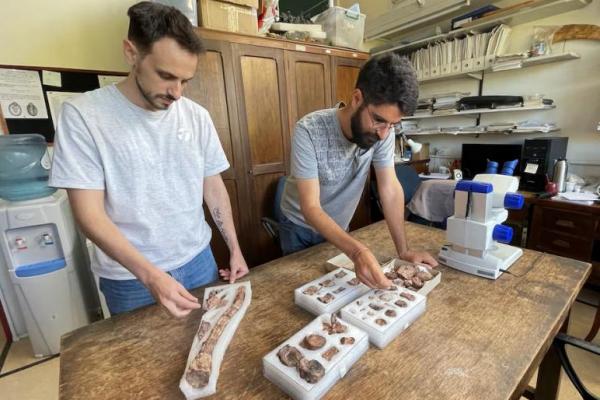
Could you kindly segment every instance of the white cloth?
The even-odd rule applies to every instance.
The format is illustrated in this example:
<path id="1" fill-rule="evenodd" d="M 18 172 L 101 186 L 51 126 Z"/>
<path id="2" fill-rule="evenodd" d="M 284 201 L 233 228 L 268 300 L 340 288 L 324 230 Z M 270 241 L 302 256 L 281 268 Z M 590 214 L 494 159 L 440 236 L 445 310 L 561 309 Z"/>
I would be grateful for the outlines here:
<path id="1" fill-rule="evenodd" d="M 226 170 L 229 166 L 210 116 L 204 108 L 186 98 L 175 101 L 167 110 L 147 111 L 133 104 L 114 86 L 108 86 L 78 96 L 65 102 L 60 113 L 55 141 L 55 148 L 49 184 L 54 187 L 105 190 L 105 208 L 109 217 L 132 244 L 151 262 L 164 271 L 172 270 L 188 262 L 210 243 L 211 230 L 205 219 L 203 209 L 203 179 Z M 136 279 L 128 270 L 97 248 L 91 267 L 99 276 L 110 279 Z"/>
<path id="2" fill-rule="evenodd" d="M 440 180 L 435 179 L 423 181 L 406 207 L 413 213 L 432 222 L 443 222 L 445 219 L 454 214 L 454 191 L 457 181 L 453 180 Z"/>

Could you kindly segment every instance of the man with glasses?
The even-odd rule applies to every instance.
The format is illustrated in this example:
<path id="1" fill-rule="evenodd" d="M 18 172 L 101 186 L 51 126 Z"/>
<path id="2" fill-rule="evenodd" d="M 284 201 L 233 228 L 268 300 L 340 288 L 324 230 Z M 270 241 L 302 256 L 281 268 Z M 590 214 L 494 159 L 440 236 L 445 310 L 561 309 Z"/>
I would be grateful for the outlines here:
<path id="1" fill-rule="evenodd" d="M 395 130 L 402 117 L 413 113 L 418 99 L 418 85 L 415 73 L 407 59 L 394 54 L 388 54 L 370 59 L 361 70 L 349 105 L 339 104 L 334 108 L 316 111 L 305 116 L 296 125 L 292 142 L 291 176 L 287 178 L 281 204 L 283 220 L 280 226 L 280 240 L 283 253 L 289 254 L 328 240 L 352 259 L 359 279 L 370 287 L 383 288 L 389 287 L 391 283 L 384 275 L 376 259 L 368 247 L 348 234 L 348 227 L 359 201 L 372 163 L 375 169 L 378 189 L 383 207 L 384 215 L 399 257 L 408 261 L 437 265 L 436 260 L 428 253 L 409 250 L 404 229 L 404 193 L 395 173 L 394 164 Z"/>

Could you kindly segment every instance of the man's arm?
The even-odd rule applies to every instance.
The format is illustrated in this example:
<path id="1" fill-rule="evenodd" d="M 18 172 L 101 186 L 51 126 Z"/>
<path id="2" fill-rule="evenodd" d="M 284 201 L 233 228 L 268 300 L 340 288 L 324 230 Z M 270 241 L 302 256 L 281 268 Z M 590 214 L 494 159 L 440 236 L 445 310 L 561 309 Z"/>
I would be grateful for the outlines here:
<path id="1" fill-rule="evenodd" d="M 417 252 L 409 250 L 406 238 L 404 219 L 404 193 L 402 187 L 399 183 L 393 167 L 375 168 L 376 173 L 378 192 L 382 204 L 384 216 L 396 248 L 399 257 L 405 260 L 417 263 L 425 263 L 435 267 L 438 263 L 432 256 L 425 252 Z"/>
<path id="2" fill-rule="evenodd" d="M 320 234 L 350 257 L 353 261 L 358 278 L 370 287 L 379 288 L 386 288 L 391 286 L 391 282 L 386 278 L 381 269 L 378 262 L 367 246 L 355 239 L 341 228 L 322 208 L 320 204 L 320 192 L 318 179 L 298 179 L 297 181 L 301 211 L 305 218 L 306 222 L 315 228 Z"/>
<path id="3" fill-rule="evenodd" d="M 220 273 L 223 278 L 228 279 L 230 283 L 234 283 L 236 279 L 240 278 L 248 273 L 248 267 L 241 252 L 236 233 L 235 227 L 233 222 L 231 205 L 229 196 L 221 176 L 222 175 L 218 174 L 213 176 L 204 177 L 204 199 L 210 211 L 214 221 L 229 249 L 230 253 L 230 270 L 220 270 Z"/>
<path id="4" fill-rule="evenodd" d="M 105 211 L 104 204 L 104 190 L 67 189 L 70 203 L 74 216 L 84 234 L 109 256 L 125 267 L 141 281 L 149 290 L 157 301 L 172 314 L 177 317 L 182 317 L 188 314 L 194 309 L 202 307 L 197 298 L 192 295 L 178 282 L 168 274 L 157 268 L 144 257 L 125 237 L 118 228 L 109 218 Z"/>

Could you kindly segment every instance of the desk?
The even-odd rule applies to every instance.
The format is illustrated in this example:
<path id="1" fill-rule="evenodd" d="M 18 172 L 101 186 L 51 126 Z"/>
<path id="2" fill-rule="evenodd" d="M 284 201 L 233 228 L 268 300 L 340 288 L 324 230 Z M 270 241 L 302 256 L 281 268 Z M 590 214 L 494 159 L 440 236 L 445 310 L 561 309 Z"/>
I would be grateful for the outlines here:
<path id="1" fill-rule="evenodd" d="M 510 269 L 514 274 L 526 274 L 521 279 L 504 273 L 496 282 L 465 274 L 442 266 L 443 281 L 428 297 L 427 312 L 384 350 L 371 348 L 324 398 L 331 399 L 436 399 L 499 399 L 518 398 L 547 351 L 555 334 L 568 318 L 569 310 L 589 273 L 590 267 L 587 263 L 525 250 L 524 256 Z M 135 399 L 182 399 L 178 384 L 184 369 L 189 349 L 202 313 L 198 310 L 185 320 L 173 320 L 155 305 L 140 310 L 96 323 L 68 334 L 62 338 L 59 393 L 61 399 Z M 252 282 L 252 302 L 229 347 L 222 364 L 215 399 L 285 399 L 284 393 L 262 376 L 262 357 L 315 317 L 293 304 L 293 289 L 323 274 L 325 261 L 340 252 L 332 246 L 323 244 L 252 269 L 249 278 Z M 368 244 L 379 257 L 390 257 L 396 253 L 384 221 L 357 230 L 351 234 Z M 406 223 L 410 247 L 437 253 L 444 240 L 444 231 Z M 558 377 L 559 367 L 554 357 L 546 357 L 537 386 L 546 388 L 541 399 L 555 398 L 557 386 L 549 377 Z M 202 289 L 194 292 L 200 297 Z"/>

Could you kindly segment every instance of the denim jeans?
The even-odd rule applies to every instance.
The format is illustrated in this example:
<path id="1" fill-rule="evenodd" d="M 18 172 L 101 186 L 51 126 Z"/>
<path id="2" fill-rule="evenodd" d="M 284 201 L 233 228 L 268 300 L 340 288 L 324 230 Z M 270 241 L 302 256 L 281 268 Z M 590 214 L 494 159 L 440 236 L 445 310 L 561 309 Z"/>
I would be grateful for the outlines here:
<path id="1" fill-rule="evenodd" d="M 315 245 L 325 241 L 324 237 L 310 229 L 295 224 L 283 215 L 282 220 L 279 225 L 279 234 L 280 244 L 283 255 L 288 255 Z"/>
<path id="2" fill-rule="evenodd" d="M 127 312 L 147 305 L 154 304 L 155 300 L 148 289 L 138 279 L 126 280 L 115 280 L 99 277 L 99 283 L 100 289 L 105 296 L 107 307 L 112 315 Z M 167 272 L 188 290 L 214 282 L 218 279 L 218 275 L 217 266 L 209 245 L 189 262 L 178 268 Z"/>

